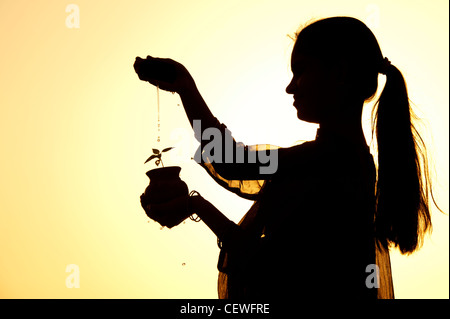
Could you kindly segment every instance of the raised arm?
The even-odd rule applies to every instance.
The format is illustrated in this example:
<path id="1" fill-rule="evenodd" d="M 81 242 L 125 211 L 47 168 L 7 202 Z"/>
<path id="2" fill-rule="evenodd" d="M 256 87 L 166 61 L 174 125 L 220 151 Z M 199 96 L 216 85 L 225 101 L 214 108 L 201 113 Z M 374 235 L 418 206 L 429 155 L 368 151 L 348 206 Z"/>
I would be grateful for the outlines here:
<path id="1" fill-rule="evenodd" d="M 196 85 L 194 80 L 186 68 L 181 64 L 171 59 L 164 59 L 147 56 L 147 59 L 136 58 L 134 65 L 135 70 L 141 80 L 146 81 L 166 91 L 175 92 L 179 94 L 187 116 L 192 127 L 194 128 L 194 120 L 200 120 L 201 124 L 202 130 L 212 127 L 219 127 L 220 124 L 211 112 L 201 95 Z M 197 140 L 202 137 L 196 136 Z"/>
<path id="2" fill-rule="evenodd" d="M 146 81 L 166 91 L 177 92 L 180 96 L 185 111 L 190 123 L 194 130 L 195 136 L 201 145 L 194 158 L 199 162 L 213 163 L 215 172 L 223 178 L 230 180 L 265 180 L 277 170 L 278 156 L 277 151 L 272 151 L 267 154 L 265 150 L 258 151 L 253 149 L 249 149 L 242 144 L 238 145 L 231 135 L 230 131 L 216 119 L 202 97 L 191 75 L 183 65 L 171 59 L 154 58 L 149 56 L 145 60 L 137 57 L 134 65 L 135 70 L 141 80 Z"/>

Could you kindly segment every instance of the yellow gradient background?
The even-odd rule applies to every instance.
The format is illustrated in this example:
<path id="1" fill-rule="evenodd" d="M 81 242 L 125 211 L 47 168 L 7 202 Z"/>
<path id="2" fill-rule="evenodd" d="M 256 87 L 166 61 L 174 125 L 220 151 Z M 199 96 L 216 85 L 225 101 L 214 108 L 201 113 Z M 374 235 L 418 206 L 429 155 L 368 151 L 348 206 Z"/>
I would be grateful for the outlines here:
<path id="1" fill-rule="evenodd" d="M 251 203 L 223 190 L 190 158 L 195 147 L 193 135 L 177 95 L 161 91 L 161 143 L 156 143 L 156 89 L 138 79 L 132 67 L 135 57 L 150 55 L 177 59 L 190 70 L 213 113 L 230 128 L 236 139 L 248 144 L 267 143 L 288 147 L 300 140 L 313 138 L 316 126 L 298 122 L 292 100 L 284 91 L 290 79 L 289 61 L 293 42 L 287 36 L 308 20 L 337 15 L 354 16 L 368 23 L 376 35 L 384 54 L 404 72 L 411 98 L 425 123 L 424 136 L 429 146 L 438 202 L 448 214 L 449 57 L 448 0 L 418 1 L 289 1 L 239 0 L 171 1 L 1 0 L 0 5 L 0 38 L 2 45 L 0 64 L 0 177 L 0 298 L 216 298 L 217 256 L 216 238 L 204 224 L 189 221 L 171 230 L 163 229 L 147 218 L 140 206 L 139 197 L 149 182 L 144 172 L 155 166 L 142 164 L 154 147 L 178 146 L 166 164 L 182 166 L 181 176 L 191 189 L 197 190 L 234 221 L 239 221 Z M 392 253 L 392 263 L 396 298 L 449 298 L 448 216 L 433 212 L 434 232 L 419 252 L 408 257 Z M 80 288 L 66 288 L 66 267 L 71 264 L 79 265 Z M 72 2 L 80 8 L 80 28 L 68 28 L 66 6 Z M 330 264 L 330 285 L 334 275 Z"/>

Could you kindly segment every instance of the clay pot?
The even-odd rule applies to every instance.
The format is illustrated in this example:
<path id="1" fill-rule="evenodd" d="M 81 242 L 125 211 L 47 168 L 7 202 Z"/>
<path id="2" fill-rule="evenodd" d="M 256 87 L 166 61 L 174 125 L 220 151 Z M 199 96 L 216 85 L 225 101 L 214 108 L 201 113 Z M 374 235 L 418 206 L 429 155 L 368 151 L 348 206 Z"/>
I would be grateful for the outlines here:
<path id="1" fill-rule="evenodd" d="M 189 196 L 189 191 L 185 182 L 180 179 L 179 174 L 182 168 L 177 166 L 170 167 L 164 167 L 151 170 L 146 173 L 150 180 L 150 182 L 143 195 L 143 205 L 152 204 L 159 204 L 167 202 L 180 197 L 184 198 Z M 186 208 L 185 210 L 173 211 L 170 212 L 171 216 L 164 216 L 164 220 L 168 227 L 172 227 L 180 223 L 190 215 Z"/>

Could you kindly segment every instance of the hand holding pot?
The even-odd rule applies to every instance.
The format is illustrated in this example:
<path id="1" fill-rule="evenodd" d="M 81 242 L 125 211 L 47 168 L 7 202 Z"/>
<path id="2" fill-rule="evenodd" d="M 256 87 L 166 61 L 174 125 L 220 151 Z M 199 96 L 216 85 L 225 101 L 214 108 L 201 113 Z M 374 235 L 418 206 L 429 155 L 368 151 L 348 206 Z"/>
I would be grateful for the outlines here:
<path id="1" fill-rule="evenodd" d="M 141 204 L 145 211 L 148 217 L 157 222 L 162 226 L 166 227 L 171 228 L 179 224 L 190 215 L 189 213 L 189 196 L 178 197 L 166 202 L 157 204 L 150 204 L 146 202 L 144 194 L 141 194 Z"/>

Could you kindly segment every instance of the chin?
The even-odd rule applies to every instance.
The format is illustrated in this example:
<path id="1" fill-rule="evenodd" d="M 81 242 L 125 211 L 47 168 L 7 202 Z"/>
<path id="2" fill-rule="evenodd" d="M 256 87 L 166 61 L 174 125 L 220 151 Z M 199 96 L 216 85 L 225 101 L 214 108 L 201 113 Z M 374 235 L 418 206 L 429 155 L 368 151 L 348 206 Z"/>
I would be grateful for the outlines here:
<path id="1" fill-rule="evenodd" d="M 297 114 L 298 119 L 307 122 L 317 124 L 319 123 L 318 119 L 313 116 L 309 115 L 310 114 L 305 114 L 305 113 L 299 110 L 298 109 Z"/>

